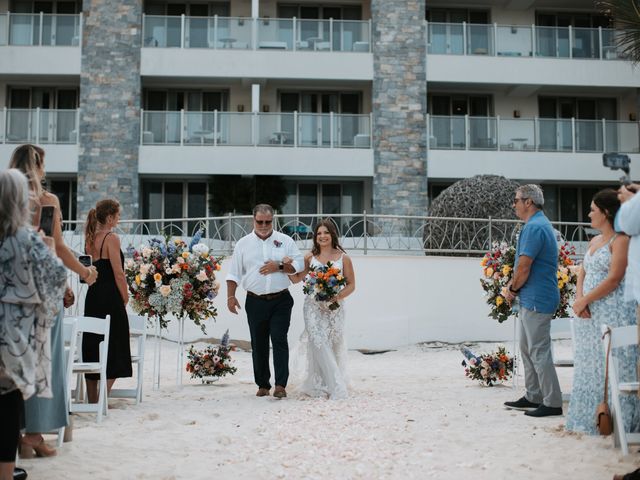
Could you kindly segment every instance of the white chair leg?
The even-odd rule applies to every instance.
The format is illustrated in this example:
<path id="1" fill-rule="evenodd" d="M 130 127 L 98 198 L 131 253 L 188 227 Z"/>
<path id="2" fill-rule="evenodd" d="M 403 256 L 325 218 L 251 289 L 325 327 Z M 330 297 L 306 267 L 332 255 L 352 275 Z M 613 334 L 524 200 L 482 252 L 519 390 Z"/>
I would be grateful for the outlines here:
<path id="1" fill-rule="evenodd" d="M 56 444 L 57 448 L 58 448 L 62 447 L 64 436 L 65 431 L 65 427 L 62 427 L 58 429 L 57 440 Z"/>

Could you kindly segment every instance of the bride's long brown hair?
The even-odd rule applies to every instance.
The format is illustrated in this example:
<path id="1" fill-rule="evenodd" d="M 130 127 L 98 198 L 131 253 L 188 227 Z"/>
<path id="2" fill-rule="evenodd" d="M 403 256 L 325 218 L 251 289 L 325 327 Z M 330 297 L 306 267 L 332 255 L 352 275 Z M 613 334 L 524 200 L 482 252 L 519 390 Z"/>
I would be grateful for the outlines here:
<path id="1" fill-rule="evenodd" d="M 317 236 L 319 228 L 323 226 L 327 228 L 328 231 L 331 236 L 332 243 L 332 247 L 341 251 L 344 253 L 346 253 L 345 249 L 339 244 L 338 233 L 337 228 L 333 220 L 329 219 L 324 219 L 319 221 L 314 228 L 313 235 L 313 246 L 311 251 L 313 255 L 318 255 L 320 252 L 320 247 L 317 241 Z"/>

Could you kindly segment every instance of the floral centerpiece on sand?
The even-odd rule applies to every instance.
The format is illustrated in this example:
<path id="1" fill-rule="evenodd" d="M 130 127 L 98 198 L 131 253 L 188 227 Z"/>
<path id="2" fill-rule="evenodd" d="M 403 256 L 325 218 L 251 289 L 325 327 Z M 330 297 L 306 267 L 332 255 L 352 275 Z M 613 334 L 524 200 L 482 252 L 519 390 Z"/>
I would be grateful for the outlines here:
<path id="1" fill-rule="evenodd" d="M 125 263 L 125 274 L 131 295 L 131 306 L 136 313 L 159 318 L 161 328 L 166 328 L 168 324 L 167 315 L 172 314 L 180 318 L 188 317 L 206 333 L 204 320 L 217 317 L 217 309 L 212 305 L 220 287 L 220 282 L 216 278 L 216 272 L 220 270 L 222 258 L 211 255 L 208 246 L 201 242 L 200 230 L 189 244 L 178 238 L 172 239 L 168 236 L 162 239 L 153 238 L 137 250 L 130 246 L 128 252 L 131 257 Z"/>
<path id="2" fill-rule="evenodd" d="M 508 319 L 511 315 L 518 315 L 507 302 L 505 296 L 507 287 L 512 279 L 515 260 L 515 247 L 504 242 L 495 242 L 492 249 L 484 255 L 481 264 L 483 271 L 483 277 L 480 281 L 485 294 L 487 304 L 491 307 L 489 316 L 501 323 Z M 577 280 L 577 272 L 572 258 L 575 254 L 575 248 L 565 242 L 559 246 L 559 251 L 557 275 L 560 294 L 560 304 L 553 318 L 563 318 L 570 317 L 570 304 L 575 292 Z"/>
<path id="3" fill-rule="evenodd" d="M 186 367 L 186 371 L 190 373 L 192 378 L 201 378 L 205 382 L 206 377 L 221 377 L 230 374 L 234 374 L 237 370 L 236 366 L 231 365 L 231 359 L 230 352 L 234 350 L 234 346 L 229 343 L 228 329 L 223 336 L 219 345 L 209 345 L 203 350 L 198 350 L 191 344 L 187 354 L 188 361 Z"/>
<path id="4" fill-rule="evenodd" d="M 487 354 L 483 354 L 477 357 L 469 348 L 462 346 L 461 350 L 466 359 L 461 362 L 465 369 L 465 375 L 473 380 L 477 380 L 488 386 L 492 386 L 496 383 L 507 380 L 513 375 L 514 358 L 509 356 L 504 346 L 499 346 L 497 351 Z"/>
<path id="5" fill-rule="evenodd" d="M 319 267 L 311 266 L 309 271 L 304 280 L 303 289 L 303 293 L 307 295 L 315 295 L 316 300 L 322 302 L 327 302 L 334 298 L 346 284 L 346 280 L 339 268 L 335 267 L 333 263 L 329 261 L 327 264 Z M 336 300 L 328 305 L 329 310 L 337 310 L 341 306 Z"/>

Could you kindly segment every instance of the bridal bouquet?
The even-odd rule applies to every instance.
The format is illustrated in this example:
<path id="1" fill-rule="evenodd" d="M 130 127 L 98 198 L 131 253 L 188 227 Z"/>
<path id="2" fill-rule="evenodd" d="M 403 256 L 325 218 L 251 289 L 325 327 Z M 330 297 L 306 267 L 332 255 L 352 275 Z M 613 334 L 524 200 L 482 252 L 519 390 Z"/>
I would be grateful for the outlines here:
<path id="1" fill-rule="evenodd" d="M 236 367 L 231 365 L 231 359 L 230 352 L 234 349 L 229 343 L 228 329 L 223 336 L 219 345 L 209 345 L 203 350 L 197 350 L 192 344 L 187 353 L 188 362 L 186 366 L 186 371 L 190 373 L 192 378 L 221 377 L 229 374 L 233 374 L 237 371 Z"/>
<path id="2" fill-rule="evenodd" d="M 307 295 L 314 295 L 317 301 L 329 301 L 335 297 L 346 284 L 346 280 L 342 274 L 341 270 L 333 265 L 330 261 L 327 264 L 320 267 L 311 266 L 309 271 L 304 280 L 303 289 L 303 293 Z M 332 311 L 341 307 L 337 301 L 334 301 L 327 306 Z"/>
<path id="3" fill-rule="evenodd" d="M 461 350 L 466 359 L 462 361 L 462 366 L 465 367 L 465 375 L 471 379 L 481 381 L 479 382 L 492 387 L 494 383 L 506 381 L 513 375 L 514 359 L 508 355 L 504 346 L 499 346 L 497 351 L 488 354 L 484 354 L 477 356 L 466 347 L 462 346 Z"/>
<path id="4" fill-rule="evenodd" d="M 189 244 L 180 239 L 172 239 L 167 236 L 163 239 L 153 238 L 137 250 L 129 246 L 128 253 L 132 257 L 125 262 L 125 274 L 131 295 L 131 305 L 135 313 L 158 317 L 162 328 L 167 328 L 168 322 L 165 318 L 167 314 L 173 314 L 179 317 L 187 316 L 206 333 L 205 325 L 201 322 L 207 319 L 216 317 L 217 311 L 212 302 L 218 294 L 220 283 L 216 278 L 216 272 L 220 270 L 221 257 L 214 257 L 204 243 L 200 243 L 201 232 L 198 232 Z"/>
<path id="5" fill-rule="evenodd" d="M 480 281 L 485 294 L 487 304 L 491 307 L 489 316 L 501 323 L 508 319 L 510 315 L 517 315 L 506 301 L 505 297 L 507 288 L 512 279 L 515 260 L 515 247 L 504 242 L 499 243 L 495 242 L 491 251 L 485 254 L 481 262 L 483 270 L 483 276 Z M 577 271 L 572 258 L 575 254 L 575 248 L 565 241 L 559 247 L 557 275 L 560 298 L 559 306 L 553 318 L 564 318 L 572 316 L 570 307 L 577 283 Z"/>

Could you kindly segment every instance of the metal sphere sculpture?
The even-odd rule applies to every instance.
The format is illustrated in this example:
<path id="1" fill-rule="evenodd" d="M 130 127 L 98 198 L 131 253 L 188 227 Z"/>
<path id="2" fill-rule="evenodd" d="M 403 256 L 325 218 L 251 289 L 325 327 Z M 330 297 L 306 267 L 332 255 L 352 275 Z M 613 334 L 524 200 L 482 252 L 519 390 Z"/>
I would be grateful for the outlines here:
<path id="1" fill-rule="evenodd" d="M 457 182 L 446 189 L 433 201 L 429 213 L 429 217 L 444 217 L 443 220 L 431 218 L 426 226 L 424 234 L 424 247 L 428 255 L 430 250 L 446 250 L 449 255 L 474 255 L 489 249 L 493 240 L 504 240 L 511 241 L 517 224 L 491 220 L 491 227 L 486 220 L 445 220 L 444 218 L 490 219 L 516 219 L 512 206 L 515 190 L 520 184 L 501 176 L 491 175 L 478 175 Z"/>

